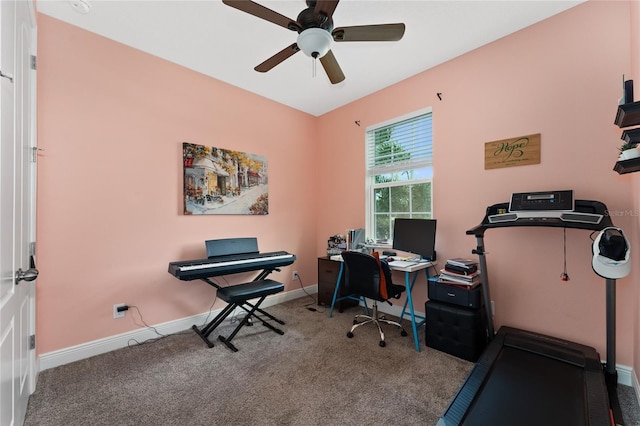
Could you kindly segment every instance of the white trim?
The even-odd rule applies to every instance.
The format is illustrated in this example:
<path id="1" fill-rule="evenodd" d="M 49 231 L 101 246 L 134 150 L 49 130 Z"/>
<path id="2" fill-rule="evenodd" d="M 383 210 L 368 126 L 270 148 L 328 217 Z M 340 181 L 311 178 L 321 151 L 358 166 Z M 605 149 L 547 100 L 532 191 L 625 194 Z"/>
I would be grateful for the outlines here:
<path id="1" fill-rule="evenodd" d="M 618 376 L 618 384 L 634 387 L 636 391 L 636 395 L 638 395 L 638 382 L 637 378 L 633 372 L 632 368 L 624 365 L 616 364 L 616 368 Z"/>
<path id="2" fill-rule="evenodd" d="M 636 399 L 639 405 L 640 403 L 640 384 L 636 375 L 637 374 L 634 374 L 633 370 L 628 367 L 630 370 L 632 382 L 632 387 L 634 388 L 635 392 Z"/>
<path id="3" fill-rule="evenodd" d="M 631 367 L 619 364 L 617 364 L 616 368 L 618 376 L 618 384 L 634 387 L 636 397 L 640 405 L 640 384 L 636 375 Z M 400 306 L 392 305 L 394 306 L 389 306 L 386 304 L 379 304 L 378 307 L 379 312 L 399 317 L 402 312 Z M 425 316 L 425 313 L 415 310 L 415 315 Z M 361 301 L 359 305 L 363 306 Z"/>
<path id="4" fill-rule="evenodd" d="M 398 305 L 392 305 L 390 306 L 386 303 L 378 303 L 378 311 L 385 314 L 392 315 L 399 318 L 402 313 L 402 308 Z M 425 313 L 414 309 L 414 315 L 418 316 L 425 317 Z M 406 311 L 403 319 L 408 319 L 410 322 L 410 311 Z M 361 301 L 359 305 L 364 306 Z"/>
<path id="5" fill-rule="evenodd" d="M 39 371 L 45 370 L 126 347 L 131 339 L 141 341 L 157 337 L 156 333 L 148 328 L 144 328 L 78 345 L 43 354 L 38 357 Z M 193 324 L 202 324 L 209 315 L 211 319 L 222 310 L 218 310 L 176 320 L 154 326 L 161 334 L 171 334 L 190 329 Z M 317 294 L 317 285 L 305 287 L 305 290 L 299 289 L 270 296 L 263 302 L 262 307 L 267 307 L 304 297 L 308 294 Z M 640 383 L 632 368 L 624 365 L 617 365 L 618 383 L 624 385 L 633 387 L 640 405 Z M 379 304 L 379 312 L 399 317 L 401 313 L 401 307 L 396 305 L 390 306 L 384 304 Z M 423 312 L 415 311 L 415 315 L 426 316 Z"/>
<path id="6" fill-rule="evenodd" d="M 152 330 L 147 327 L 140 329 L 116 335 L 70 347 L 46 353 L 39 355 L 39 366 L 41 371 L 109 352 L 115 350 L 127 347 L 132 339 L 140 342 L 149 339 L 155 338 L 159 336 Z M 190 329 L 193 324 L 200 324 L 213 317 L 223 309 L 218 309 L 210 313 L 208 312 L 152 326 L 161 334 L 172 334 Z M 307 293 L 312 294 L 317 293 L 317 285 L 305 287 L 305 290 L 298 289 L 270 296 L 266 298 L 261 307 L 268 307 L 307 296 Z"/>
<path id="7" fill-rule="evenodd" d="M 403 121 L 411 119 L 424 114 L 432 113 L 432 107 L 427 107 L 422 109 L 408 113 L 404 115 L 386 120 L 386 121 L 371 125 L 367 126 L 365 129 L 365 133 L 376 129 L 394 124 Z"/>

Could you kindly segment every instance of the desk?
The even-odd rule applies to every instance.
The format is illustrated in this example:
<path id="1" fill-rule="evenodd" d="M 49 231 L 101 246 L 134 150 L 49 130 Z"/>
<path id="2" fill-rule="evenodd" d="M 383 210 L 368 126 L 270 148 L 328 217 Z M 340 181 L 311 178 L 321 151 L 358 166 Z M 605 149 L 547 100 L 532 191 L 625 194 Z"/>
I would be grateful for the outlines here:
<path id="1" fill-rule="evenodd" d="M 426 318 L 423 316 L 415 314 L 412 296 L 412 290 L 419 272 L 424 270 L 428 280 L 429 276 L 428 271 L 430 267 L 435 266 L 435 262 L 419 262 L 415 264 L 403 267 L 389 265 L 392 271 L 397 271 L 404 272 L 406 292 L 406 298 L 399 321 L 401 322 L 409 307 L 408 315 L 410 316 L 416 352 L 420 352 L 420 348 L 417 328 L 425 324 Z M 352 296 L 345 296 L 338 298 L 339 287 L 343 272 L 344 264 L 341 260 L 332 256 L 332 260 L 340 262 L 340 270 L 338 276 L 329 314 L 331 318 L 334 306 L 336 302 L 346 299 L 359 300 Z"/>

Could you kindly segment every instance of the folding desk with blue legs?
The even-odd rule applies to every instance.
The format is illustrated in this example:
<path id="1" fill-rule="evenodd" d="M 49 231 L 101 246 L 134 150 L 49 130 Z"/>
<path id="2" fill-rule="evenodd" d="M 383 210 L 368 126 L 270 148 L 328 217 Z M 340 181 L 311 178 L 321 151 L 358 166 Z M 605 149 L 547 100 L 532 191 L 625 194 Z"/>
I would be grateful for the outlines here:
<path id="1" fill-rule="evenodd" d="M 399 320 L 401 322 L 405 314 L 409 315 L 411 322 L 416 351 L 420 353 L 420 347 L 417 328 L 425 324 L 426 318 L 423 316 L 415 313 L 412 296 L 412 291 L 417 277 L 420 271 L 424 270 L 428 280 L 429 276 L 428 269 L 436 264 L 434 262 L 424 261 L 419 262 L 392 262 L 388 264 L 392 271 L 397 271 L 404 272 L 404 278 L 406 290 L 406 298 Z M 338 297 L 339 289 L 344 267 L 344 263 L 339 256 L 331 256 L 332 260 L 340 261 L 340 268 L 328 317 L 332 317 L 334 306 L 336 302 L 347 299 L 360 301 L 360 298 L 349 295 Z"/>

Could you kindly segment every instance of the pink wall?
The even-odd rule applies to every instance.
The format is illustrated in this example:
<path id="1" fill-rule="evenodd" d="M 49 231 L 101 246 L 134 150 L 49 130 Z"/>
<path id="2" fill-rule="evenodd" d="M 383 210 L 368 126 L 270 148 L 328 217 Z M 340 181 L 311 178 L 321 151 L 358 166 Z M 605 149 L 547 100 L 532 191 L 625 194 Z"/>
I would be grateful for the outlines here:
<path id="1" fill-rule="evenodd" d="M 632 177 L 613 172 L 621 132 L 612 124 L 623 75 L 631 72 L 629 6 L 628 2 L 590 2 L 327 114 L 317 119 L 47 17 L 39 15 L 38 127 L 40 147 L 47 149 L 39 162 L 38 249 L 39 266 L 37 327 L 40 354 L 138 328 L 133 322 L 112 320 L 112 304 L 123 302 L 139 305 L 148 323 L 168 321 L 208 310 L 215 291 L 201 284 L 180 282 L 165 272 L 169 261 L 201 257 L 204 239 L 257 235 L 262 251 L 287 250 L 299 256 L 295 266 L 306 284 L 316 284 L 316 256 L 324 254 L 327 237 L 364 224 L 364 132 L 366 127 L 431 105 L 434 116 L 434 204 L 438 227 L 439 257 L 470 256 L 476 240 L 464 232 L 479 223 L 487 205 L 508 200 L 511 191 L 574 189 L 577 198 L 601 200 L 621 216 L 614 217 L 614 224 L 635 231 L 637 218 L 624 212 L 634 212 Z M 496 303 L 496 326 L 504 324 L 542 332 L 592 345 L 605 355 L 604 282 L 591 271 L 589 232 L 567 231 L 569 282 L 562 282 L 562 231 L 555 229 L 490 230 L 486 237 L 492 296 Z M 269 162 L 271 215 L 264 217 L 220 216 L 182 217 L 180 147 L 182 140 L 267 155 Z M 484 142 L 541 132 L 542 160 L 540 165 L 485 171 L 483 165 Z M 639 303 L 636 272 L 618 282 L 618 363 L 631 365 L 639 338 L 633 325 Z M 294 290 L 289 267 L 274 276 Z M 427 296 L 424 288 L 416 288 L 415 299 L 419 311 Z M 632 234 L 632 245 L 638 245 L 637 231 Z"/>
<path id="2" fill-rule="evenodd" d="M 630 50 L 631 64 L 631 72 L 630 76 L 636 85 L 635 88 L 634 100 L 640 100 L 639 91 L 640 93 L 640 2 L 634 0 L 630 5 L 631 11 L 630 17 L 631 19 L 631 46 Z M 634 328 L 633 332 L 634 350 L 634 358 L 633 368 L 637 373 L 640 369 L 640 309 L 636 308 L 640 305 L 640 287 L 636 286 L 634 299 L 637 303 L 634 315 L 632 321 Z M 632 177 L 633 189 L 632 195 L 633 199 L 634 211 L 640 211 L 640 176 L 636 173 Z M 635 232 L 638 236 L 638 228 L 640 224 L 640 217 L 635 220 Z"/>
<path id="3" fill-rule="evenodd" d="M 589 2 L 325 115 L 320 118 L 323 158 L 333 158 L 337 170 L 356 170 L 354 179 L 343 179 L 340 191 L 330 182 L 321 182 L 320 193 L 326 196 L 331 193 L 334 206 L 340 206 L 340 215 L 332 215 L 330 206 L 319 205 L 318 254 L 324 249 L 324 237 L 364 222 L 364 172 L 357 167 L 364 164 L 364 127 L 426 107 L 432 107 L 434 120 L 434 213 L 438 222 L 437 249 L 441 262 L 450 257 L 469 256 L 477 241 L 464 232 L 481 222 L 487 205 L 508 201 L 512 192 L 574 188 L 576 198 L 600 200 L 620 215 L 613 218 L 615 225 L 635 231 L 635 218 L 627 213 L 633 212 L 631 177 L 612 172 L 620 142 L 620 129 L 613 125 L 618 98 L 621 94 L 621 76 L 630 72 L 629 4 L 625 2 Z M 570 281 L 561 282 L 563 235 L 560 229 L 520 228 L 488 231 L 485 237 L 492 298 L 496 304 L 495 323 L 524 328 L 593 345 L 605 357 L 605 282 L 591 271 L 591 242 L 588 231 L 567 230 L 567 264 Z M 541 164 L 496 170 L 484 170 L 484 142 L 541 132 Z M 631 366 L 634 343 L 633 323 L 638 305 L 635 274 L 618 282 L 618 362 Z M 416 306 L 421 307 L 427 292 L 421 287 L 414 294 Z M 637 233 L 632 232 L 632 244 L 637 244 Z"/>
<path id="4" fill-rule="evenodd" d="M 37 288 L 37 329 L 40 354 L 139 328 L 131 319 L 113 320 L 112 305 L 119 302 L 137 305 L 150 325 L 208 311 L 216 293 L 213 288 L 201 282 L 182 282 L 167 273 L 168 262 L 205 257 L 204 240 L 217 238 L 257 236 L 261 251 L 285 250 L 296 254 L 301 260 L 271 277 L 285 283 L 288 291 L 300 287 L 290 279 L 294 266 L 307 285 L 315 283 L 316 200 L 308 189 L 317 187 L 316 170 L 315 118 L 173 64 L 39 14 L 38 125 L 39 146 L 45 150 L 39 159 L 38 200 L 38 266 L 41 272 Z M 270 215 L 263 216 L 182 216 L 182 145 L 183 141 L 264 155 L 268 158 Z M 231 282 L 248 279 L 246 274 L 227 278 Z"/>

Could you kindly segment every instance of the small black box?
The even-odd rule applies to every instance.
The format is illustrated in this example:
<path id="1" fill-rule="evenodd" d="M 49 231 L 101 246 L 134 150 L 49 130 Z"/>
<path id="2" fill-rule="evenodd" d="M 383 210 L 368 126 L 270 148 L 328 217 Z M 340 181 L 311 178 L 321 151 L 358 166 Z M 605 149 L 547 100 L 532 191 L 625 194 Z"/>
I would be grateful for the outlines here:
<path id="1" fill-rule="evenodd" d="M 425 305 L 426 318 L 425 337 L 426 346 L 436 349 L 469 361 L 476 362 L 487 344 L 486 317 L 483 309 L 470 309 L 434 301 L 428 301 Z"/>
<path id="2" fill-rule="evenodd" d="M 471 289 L 464 288 L 459 286 L 451 285 L 444 283 L 438 281 L 438 277 L 433 277 L 428 279 L 428 298 L 431 300 L 443 302 L 465 307 L 477 309 L 482 308 L 482 295 L 481 286 L 479 285 Z"/>

